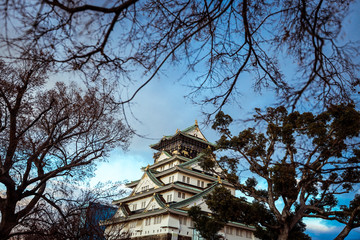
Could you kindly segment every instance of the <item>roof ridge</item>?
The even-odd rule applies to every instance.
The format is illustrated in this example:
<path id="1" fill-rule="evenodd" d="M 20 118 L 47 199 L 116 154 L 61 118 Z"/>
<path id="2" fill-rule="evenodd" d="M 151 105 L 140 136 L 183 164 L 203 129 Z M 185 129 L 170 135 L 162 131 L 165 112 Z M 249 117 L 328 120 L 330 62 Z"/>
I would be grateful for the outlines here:
<path id="1" fill-rule="evenodd" d="M 199 126 L 196 124 L 193 125 L 188 127 L 183 130 L 179 131 L 182 132 L 187 132 L 194 129 L 195 128 Z"/>
<path id="2" fill-rule="evenodd" d="M 214 145 L 216 144 L 212 143 L 205 138 L 205 140 L 201 138 L 194 136 L 185 132 L 180 132 L 180 134 L 182 134 L 195 140 L 199 140 L 199 141 L 203 142 L 212 146 L 216 146 Z"/>

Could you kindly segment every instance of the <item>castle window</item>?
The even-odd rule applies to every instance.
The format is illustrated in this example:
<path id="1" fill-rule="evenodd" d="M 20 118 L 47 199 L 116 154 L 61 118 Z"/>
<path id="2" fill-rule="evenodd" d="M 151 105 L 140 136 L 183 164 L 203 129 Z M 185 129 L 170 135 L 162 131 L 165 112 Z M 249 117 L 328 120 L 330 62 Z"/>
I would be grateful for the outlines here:
<path id="1" fill-rule="evenodd" d="M 130 226 L 128 227 L 132 228 L 135 228 L 137 221 L 132 221 L 131 223 L 130 221 Z"/>
<path id="2" fill-rule="evenodd" d="M 133 204 L 133 210 L 134 212 L 137 208 L 137 204 Z"/>
<path id="3" fill-rule="evenodd" d="M 143 201 L 141 204 L 141 208 L 145 208 L 146 204 L 146 201 Z"/>
<path id="4" fill-rule="evenodd" d="M 246 238 L 252 238 L 252 233 L 250 231 L 246 231 Z"/>
<path id="5" fill-rule="evenodd" d="M 161 223 L 162 219 L 162 216 L 157 216 L 155 217 L 154 218 L 154 224 L 157 224 Z"/>
<path id="6" fill-rule="evenodd" d="M 172 200 L 172 195 L 170 194 L 171 195 L 167 195 L 167 202 L 171 202 Z"/>
<path id="7" fill-rule="evenodd" d="M 201 187 L 204 188 L 204 181 L 201 182 Z"/>
<path id="8" fill-rule="evenodd" d="M 242 236 L 242 230 L 240 229 L 236 229 L 236 235 L 238 236 Z"/>
<path id="9" fill-rule="evenodd" d="M 149 217 L 150 218 L 146 218 L 145 221 L 145 225 L 147 226 L 151 224 L 151 218 Z"/>
<path id="10" fill-rule="evenodd" d="M 185 199 L 185 193 L 178 192 L 178 198 L 180 198 Z"/>
<path id="11" fill-rule="evenodd" d="M 190 178 L 188 176 L 187 178 L 187 182 L 189 185 L 190 181 Z"/>
<path id="12" fill-rule="evenodd" d="M 182 216 L 179 216 L 179 220 L 180 224 L 185 225 L 186 225 L 187 221 L 187 218 Z"/>

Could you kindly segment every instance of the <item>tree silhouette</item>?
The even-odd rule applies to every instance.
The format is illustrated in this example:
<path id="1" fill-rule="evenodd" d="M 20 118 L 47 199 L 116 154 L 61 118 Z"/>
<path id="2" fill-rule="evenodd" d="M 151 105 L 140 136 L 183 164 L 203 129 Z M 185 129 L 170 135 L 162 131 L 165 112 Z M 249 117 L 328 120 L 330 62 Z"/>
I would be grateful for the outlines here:
<path id="1" fill-rule="evenodd" d="M 317 115 L 307 112 L 302 113 L 296 112 L 288 113 L 284 107 L 268 108 L 265 113 L 258 109 L 254 119 L 260 124 L 255 128 L 250 128 L 240 131 L 238 135 L 233 135 L 228 127 L 232 121 L 231 117 L 222 112 L 218 113 L 213 127 L 223 135 L 217 142 L 218 151 L 226 150 L 226 154 L 217 161 L 224 170 L 224 177 L 234 184 L 237 190 L 250 197 L 255 201 L 252 206 L 240 199 L 235 199 L 221 195 L 221 191 L 216 192 L 206 201 L 219 216 L 220 220 L 227 221 L 231 218 L 250 224 L 260 224 L 259 228 L 276 233 L 278 239 L 289 239 L 289 234 L 298 227 L 304 217 L 317 218 L 336 220 L 345 224 L 345 228 L 336 239 L 344 239 L 350 231 L 358 226 L 359 206 L 359 196 L 355 197 L 348 207 L 338 205 L 338 198 L 347 193 L 351 193 L 354 185 L 360 183 L 359 152 L 360 114 L 352 104 L 346 105 L 330 105 L 327 110 Z M 211 169 L 215 166 L 211 158 L 204 158 L 202 165 L 205 169 Z M 246 170 L 250 171 L 252 175 L 243 175 Z M 234 207 L 224 208 L 227 204 Z M 227 199 L 226 203 L 221 202 Z"/>
<path id="2" fill-rule="evenodd" d="M 56 200 L 50 198 L 46 191 L 49 186 L 51 180 L 80 181 L 91 175 L 95 161 L 103 158 L 114 147 L 126 148 L 131 135 L 127 127 L 123 124 L 119 110 L 119 106 L 112 103 L 112 90 L 107 87 L 105 82 L 101 85 L 84 87 L 80 89 L 74 84 L 57 83 L 51 88 L 45 88 L 47 69 L 51 67 L 48 63 L 36 61 L 25 63 L 16 68 L 0 61 L 0 181 L 3 193 L 0 197 L 0 210 L 1 214 L 0 231 L 0 239 L 8 239 L 12 230 L 36 207 L 40 200 L 61 211 Z"/>
<path id="3" fill-rule="evenodd" d="M 55 63 L 64 70 L 80 70 L 87 75 L 88 79 L 95 79 L 100 75 L 116 81 L 127 87 L 137 84 L 137 89 L 130 92 L 120 89 L 123 94 L 119 102 L 128 102 L 162 70 L 166 70 L 172 64 L 181 64 L 183 70 L 196 71 L 198 78 L 193 81 L 194 91 L 190 93 L 199 104 L 208 103 L 220 108 L 241 90 L 250 72 L 251 84 L 255 89 L 270 88 L 277 92 L 280 100 L 295 108 L 300 102 L 309 102 L 315 105 L 348 101 L 357 95 L 359 80 L 358 44 L 343 37 L 342 33 L 344 22 L 353 1 L 302 0 L 296 1 L 195 1 L 183 0 L 173 1 L 119 0 L 103 2 L 97 4 L 84 0 L 71 1 L 51 0 L 22 1 L 10 0 L 1 4 L 0 12 L 4 26 L 1 37 L 3 56 L 12 59 L 23 58 L 23 53 L 36 49 L 43 56 Z M 140 81 L 136 82 L 140 73 L 144 74 Z M 290 68 L 294 69 L 290 75 L 285 72 Z"/>

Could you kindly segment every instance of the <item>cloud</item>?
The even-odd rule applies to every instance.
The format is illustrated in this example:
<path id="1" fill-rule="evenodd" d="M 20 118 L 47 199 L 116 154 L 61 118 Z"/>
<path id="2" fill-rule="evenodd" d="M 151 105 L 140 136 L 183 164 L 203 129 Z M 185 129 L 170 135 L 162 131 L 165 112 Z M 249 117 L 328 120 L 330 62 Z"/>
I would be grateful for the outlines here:
<path id="1" fill-rule="evenodd" d="M 308 232 L 309 231 L 315 233 L 324 233 L 337 232 L 339 231 L 339 227 L 337 226 L 329 225 L 329 222 L 327 222 L 321 219 L 313 219 L 305 218 L 304 221 L 307 226 L 306 228 Z"/>
<path id="2" fill-rule="evenodd" d="M 90 182 L 93 187 L 97 182 L 116 181 L 125 181 L 123 180 L 133 181 L 141 178 L 142 174 L 143 174 L 141 168 L 147 165 L 152 160 L 151 155 L 147 158 L 139 154 L 133 154 L 125 153 L 118 151 L 113 151 L 110 156 L 108 162 L 103 162 L 99 163 L 95 172 L 96 175 Z"/>

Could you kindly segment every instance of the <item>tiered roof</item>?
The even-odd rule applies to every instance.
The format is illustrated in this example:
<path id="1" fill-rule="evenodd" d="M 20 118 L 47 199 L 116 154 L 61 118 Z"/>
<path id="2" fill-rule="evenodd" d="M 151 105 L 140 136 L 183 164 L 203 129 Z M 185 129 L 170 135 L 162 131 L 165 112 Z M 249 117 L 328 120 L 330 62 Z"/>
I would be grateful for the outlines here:
<path id="1" fill-rule="evenodd" d="M 198 125 L 196 120 L 194 125 L 181 131 L 178 129 L 174 135 L 166 136 L 160 139 L 158 143 L 150 145 L 151 148 L 160 151 L 159 153 L 155 154 L 155 162 L 161 154 L 178 155 L 190 158 L 196 157 L 200 153 L 206 148 L 210 147 L 210 148 L 214 149 L 215 145 L 208 141 L 205 137 L 200 130 Z"/>
<path id="2" fill-rule="evenodd" d="M 175 203 L 167 204 L 161 195 L 157 193 L 154 193 L 152 198 L 148 204 L 144 211 L 136 213 L 130 214 L 129 215 L 128 208 L 125 208 L 123 204 L 119 204 L 121 209 L 124 213 L 125 217 L 116 217 L 111 219 L 108 223 L 114 223 L 121 222 L 126 219 L 126 220 L 133 219 L 142 218 L 144 217 L 166 212 L 177 213 L 183 216 L 186 211 L 183 211 L 189 209 L 195 202 L 202 201 L 203 197 L 211 193 L 215 188 L 217 186 L 221 185 L 221 181 L 216 181 L 204 190 L 199 192 L 191 197 Z M 153 209 L 148 209 L 148 205 L 149 207 L 154 200 L 157 204 L 157 208 Z"/>
<path id="3" fill-rule="evenodd" d="M 214 145 L 207 140 L 201 132 L 196 121 L 194 125 L 181 131 L 177 130 L 175 134 L 171 136 L 165 136 L 157 143 L 149 146 L 152 148 L 159 151 L 155 159 L 154 164 L 143 168 L 144 173 L 141 179 L 127 184 L 127 187 L 134 188 L 129 197 L 113 201 L 113 204 L 120 205 L 119 210 L 123 214 L 117 214 L 111 219 L 103 223 L 105 225 L 142 218 L 159 214 L 170 213 L 187 216 L 187 211 L 191 206 L 205 204 L 203 198 L 214 190 L 216 186 L 222 185 L 230 187 L 234 187 L 230 183 L 213 174 L 205 172 L 197 165 L 204 155 L 201 151 L 209 147 L 214 149 Z M 203 187 L 191 185 L 184 182 L 177 181 L 165 184 L 160 178 L 175 173 L 179 172 L 189 176 L 193 176 L 199 179 L 210 182 L 207 186 Z M 160 193 L 171 190 L 175 190 L 190 193 L 192 196 L 177 202 L 166 202 Z M 126 203 L 145 198 L 149 199 L 150 195 L 151 198 L 146 207 L 138 210 L 131 211 Z M 155 171 L 163 166 L 176 160 L 178 164 L 162 171 Z M 150 187 L 143 190 L 140 188 L 146 185 Z M 191 155 L 188 151 L 193 151 L 196 155 Z"/>

